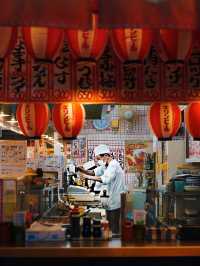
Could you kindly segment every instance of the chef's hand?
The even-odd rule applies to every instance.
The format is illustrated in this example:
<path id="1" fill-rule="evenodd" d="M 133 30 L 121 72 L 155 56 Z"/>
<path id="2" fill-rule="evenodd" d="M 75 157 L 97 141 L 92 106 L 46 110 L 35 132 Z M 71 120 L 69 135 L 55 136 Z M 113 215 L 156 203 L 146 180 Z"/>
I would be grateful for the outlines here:
<path id="1" fill-rule="evenodd" d="M 85 179 L 85 176 L 83 174 L 79 174 L 79 176 L 82 183 Z"/>
<path id="2" fill-rule="evenodd" d="M 76 172 L 82 172 L 80 171 L 84 168 L 81 166 L 76 166 L 75 169 Z"/>

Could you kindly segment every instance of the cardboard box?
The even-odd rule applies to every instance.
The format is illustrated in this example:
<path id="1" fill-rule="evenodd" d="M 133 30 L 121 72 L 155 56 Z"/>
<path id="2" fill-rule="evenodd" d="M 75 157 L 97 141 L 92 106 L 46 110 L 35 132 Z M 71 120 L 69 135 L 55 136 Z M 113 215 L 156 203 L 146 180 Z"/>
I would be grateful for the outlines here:
<path id="1" fill-rule="evenodd" d="M 65 230 L 61 225 L 57 224 L 53 225 L 54 224 L 42 224 L 38 222 L 34 222 L 29 229 L 26 230 L 26 241 L 29 242 L 36 242 L 55 241 L 64 241 L 65 239 Z"/>

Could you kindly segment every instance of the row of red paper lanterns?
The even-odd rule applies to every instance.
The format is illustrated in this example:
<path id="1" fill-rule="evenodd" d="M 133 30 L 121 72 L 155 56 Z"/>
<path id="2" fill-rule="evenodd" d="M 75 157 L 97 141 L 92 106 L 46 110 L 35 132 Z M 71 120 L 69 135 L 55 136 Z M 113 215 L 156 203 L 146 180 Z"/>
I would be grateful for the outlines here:
<path id="1" fill-rule="evenodd" d="M 122 29 L 116 29 L 109 31 L 105 29 L 99 29 L 98 26 L 97 16 L 93 16 L 93 29 L 89 31 L 73 30 L 65 30 L 66 35 L 70 49 L 77 59 L 95 60 L 99 58 L 103 52 L 110 36 L 113 48 L 119 58 L 123 61 L 134 61 L 143 60 L 147 55 L 152 44 L 156 46 L 161 57 L 164 61 L 169 60 L 185 60 L 190 54 L 194 42 L 198 39 L 198 35 L 191 31 L 184 30 L 162 29 L 158 32 L 153 30 L 132 28 Z M 52 61 L 60 45 L 63 35 L 63 30 L 59 29 L 43 27 L 22 27 L 22 34 L 27 50 L 32 57 L 41 60 Z M 0 59 L 5 58 L 11 51 L 14 47 L 17 41 L 17 28 L 5 27 L 0 27 L 1 44 L 0 45 Z"/>
<path id="2" fill-rule="evenodd" d="M 153 103 L 149 109 L 148 116 L 149 125 L 152 131 L 159 140 L 166 140 L 170 139 L 176 135 L 181 125 L 181 110 L 177 103 L 163 102 L 161 103 Z M 65 139 L 73 139 L 78 136 L 84 124 L 85 118 L 85 110 L 82 104 L 76 103 L 62 103 L 58 104 L 55 104 L 52 113 L 52 118 L 55 127 L 59 134 Z M 49 118 L 49 109 L 47 103 L 23 103 L 18 105 L 16 114 L 19 126 L 24 135 L 31 138 L 38 138 L 45 133 L 48 126 Z M 194 139 L 200 139 L 200 102 L 195 102 L 188 105 L 186 112 L 185 121 L 188 132 L 192 135 Z"/>
<path id="3" fill-rule="evenodd" d="M 177 103 L 163 102 L 161 103 L 153 103 L 150 108 L 148 114 L 148 120 L 151 130 L 156 137 L 160 140 L 169 140 L 173 138 L 177 133 L 180 128 L 182 121 L 181 110 Z M 195 103 L 190 103 L 187 107 L 185 111 L 185 123 L 188 133 L 192 136 L 194 140 L 200 140 L 200 102 L 193 102 Z"/>
<path id="4" fill-rule="evenodd" d="M 46 132 L 50 118 L 50 114 L 48 104 L 44 103 L 22 103 L 17 106 L 17 110 L 16 115 L 20 129 L 24 135 L 30 138 L 35 138 L 35 139 L 39 138 Z M 77 137 L 81 130 L 84 124 L 85 120 L 85 110 L 82 104 L 76 103 L 60 103 L 54 105 L 51 116 L 55 127 L 57 131 L 62 137 L 64 139 L 73 139 Z"/>

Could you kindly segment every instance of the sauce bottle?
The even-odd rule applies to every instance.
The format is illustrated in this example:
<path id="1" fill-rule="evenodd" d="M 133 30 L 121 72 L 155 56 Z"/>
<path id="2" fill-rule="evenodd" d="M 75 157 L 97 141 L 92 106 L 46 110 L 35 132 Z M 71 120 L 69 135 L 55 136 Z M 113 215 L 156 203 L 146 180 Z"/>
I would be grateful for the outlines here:
<path id="1" fill-rule="evenodd" d="M 74 238 L 80 238 L 80 213 L 78 207 L 75 207 L 71 212 L 71 237 Z"/>

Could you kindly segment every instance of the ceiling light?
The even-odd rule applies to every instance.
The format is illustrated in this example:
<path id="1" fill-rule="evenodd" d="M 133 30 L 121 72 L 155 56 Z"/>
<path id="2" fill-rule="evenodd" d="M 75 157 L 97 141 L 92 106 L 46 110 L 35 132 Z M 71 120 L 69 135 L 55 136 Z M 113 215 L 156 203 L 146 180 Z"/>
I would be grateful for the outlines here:
<path id="1" fill-rule="evenodd" d="M 42 137 L 44 138 L 48 138 L 48 135 L 43 134 Z"/>
<path id="2" fill-rule="evenodd" d="M 13 115 L 11 119 L 6 121 L 7 122 L 12 123 L 15 124 L 13 123 L 18 123 L 18 122 Z"/>
<path id="3" fill-rule="evenodd" d="M 0 113 L 0 117 L 4 117 L 11 116 L 9 114 L 5 114 L 2 110 Z"/>

